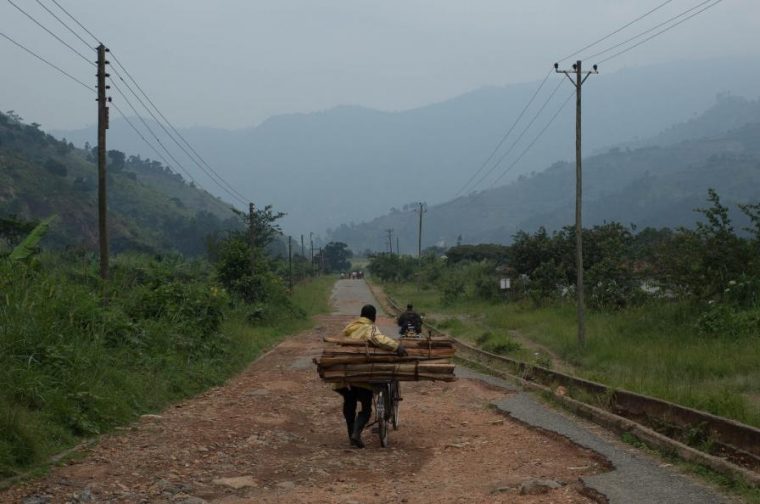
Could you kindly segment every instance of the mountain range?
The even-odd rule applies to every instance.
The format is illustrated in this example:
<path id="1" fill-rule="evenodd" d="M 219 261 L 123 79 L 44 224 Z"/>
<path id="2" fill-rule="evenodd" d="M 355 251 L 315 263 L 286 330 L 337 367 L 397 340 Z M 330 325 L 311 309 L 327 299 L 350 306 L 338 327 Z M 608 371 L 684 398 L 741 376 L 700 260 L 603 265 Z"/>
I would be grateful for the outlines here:
<path id="1" fill-rule="evenodd" d="M 726 95 L 719 97 L 715 105 L 699 116 L 669 128 L 650 138 L 610 148 L 607 152 L 584 158 L 583 165 L 584 226 L 590 226 L 608 221 L 615 221 L 636 227 L 693 226 L 699 217 L 693 210 L 707 206 L 707 189 L 714 188 L 738 221 L 737 229 L 742 227 L 742 215 L 736 211 L 736 204 L 760 202 L 760 101 Z M 562 161 L 553 164 L 543 171 L 519 178 L 505 186 L 466 195 L 442 204 L 430 206 L 424 216 L 423 246 L 489 242 L 508 243 L 517 231 L 533 232 L 542 226 L 551 231 L 574 223 L 575 199 L 575 163 Z M 340 226 L 330 233 L 329 238 L 345 242 L 355 250 L 389 250 L 384 230 L 391 229 L 400 237 L 401 252 L 417 252 L 418 217 L 410 210 L 395 211 L 362 224 Z"/>
<path id="2" fill-rule="evenodd" d="M 388 112 L 347 105 L 317 113 L 276 116 L 254 127 L 237 130 L 225 130 L 202 127 L 184 128 L 179 131 L 236 190 L 260 206 L 270 204 L 288 214 L 282 222 L 287 233 L 323 233 L 329 228 L 366 221 L 413 202 L 424 201 L 432 207 L 461 194 L 488 188 L 501 175 L 500 183 L 508 183 L 523 175 L 544 170 L 554 162 L 574 159 L 574 109 L 568 105 L 530 151 L 509 172 L 504 171 L 574 90 L 563 76 L 551 74 L 521 123 L 525 125 L 555 88 L 557 93 L 504 162 L 480 186 L 463 188 L 466 181 L 480 167 L 540 84 L 535 82 L 479 89 L 440 103 L 404 111 Z M 754 98 L 760 86 L 760 66 L 744 59 L 689 61 L 605 73 L 604 67 L 584 85 L 584 152 L 589 155 L 606 151 L 609 147 L 627 142 L 632 146 L 677 123 L 684 123 L 709 107 L 720 93 Z M 114 116 L 109 134 L 109 147 L 154 159 L 155 155 L 125 123 Z M 52 132 L 79 145 L 96 143 L 94 127 L 79 130 Z M 224 199 L 229 197 L 200 172 L 193 172 L 200 185 Z M 154 123 L 156 134 L 166 146 L 174 145 Z M 520 125 L 503 147 L 507 148 L 522 129 Z M 177 155 L 188 170 L 194 170 L 194 164 Z M 717 127 L 713 134 L 728 131 Z"/>

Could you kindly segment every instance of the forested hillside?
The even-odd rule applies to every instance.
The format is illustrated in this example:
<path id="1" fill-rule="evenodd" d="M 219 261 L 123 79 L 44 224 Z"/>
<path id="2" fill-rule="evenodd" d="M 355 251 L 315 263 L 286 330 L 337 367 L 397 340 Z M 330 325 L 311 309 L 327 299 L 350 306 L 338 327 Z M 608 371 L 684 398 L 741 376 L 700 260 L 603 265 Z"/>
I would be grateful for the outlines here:
<path id="1" fill-rule="evenodd" d="M 10 225 L 18 221 L 34 221 L 53 215 L 58 216 L 46 240 L 46 244 L 60 247 L 67 246 L 94 249 L 97 243 L 97 171 L 93 152 L 75 148 L 72 144 L 58 140 L 40 130 L 37 124 L 26 125 L 13 112 L 0 115 L 0 216 Z M 183 178 L 158 162 L 110 150 L 108 161 L 109 232 L 112 251 L 176 251 L 189 255 L 200 255 L 206 252 L 205 238 L 210 234 L 239 226 L 239 221 L 225 202 L 185 182 Z"/>
<path id="2" fill-rule="evenodd" d="M 611 220 L 643 227 L 694 225 L 693 209 L 704 205 L 708 188 L 715 188 L 729 208 L 736 209 L 736 203 L 757 202 L 760 198 L 760 106 L 757 101 L 730 98 L 722 99 L 702 116 L 671 128 L 648 141 L 644 148 L 617 147 L 584 160 L 584 224 L 589 226 Z M 558 162 L 542 172 L 521 177 L 509 185 L 461 197 L 447 203 L 430 207 L 424 217 L 423 247 L 438 244 L 452 245 L 460 239 L 465 243 L 491 242 L 508 243 L 518 230 L 532 232 L 542 225 L 551 231 L 574 222 L 575 166 L 573 162 Z M 399 234 L 402 253 L 417 251 L 417 218 L 412 208 L 383 216 L 364 224 L 339 226 L 329 238 L 347 243 L 355 250 L 387 250 L 386 229 L 393 229 Z M 714 133 L 735 124 L 744 124 L 726 133 Z"/>

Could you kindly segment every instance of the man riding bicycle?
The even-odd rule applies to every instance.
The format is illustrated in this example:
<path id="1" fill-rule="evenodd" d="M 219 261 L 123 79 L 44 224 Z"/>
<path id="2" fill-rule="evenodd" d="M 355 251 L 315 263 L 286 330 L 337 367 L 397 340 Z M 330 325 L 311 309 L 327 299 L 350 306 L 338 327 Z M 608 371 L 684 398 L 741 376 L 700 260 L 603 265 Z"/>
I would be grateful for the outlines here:
<path id="1" fill-rule="evenodd" d="M 397 319 L 397 323 L 399 327 L 399 334 L 402 336 L 412 331 L 416 336 L 422 333 L 422 317 L 413 310 L 413 304 L 407 304 L 405 312 L 401 313 Z"/>

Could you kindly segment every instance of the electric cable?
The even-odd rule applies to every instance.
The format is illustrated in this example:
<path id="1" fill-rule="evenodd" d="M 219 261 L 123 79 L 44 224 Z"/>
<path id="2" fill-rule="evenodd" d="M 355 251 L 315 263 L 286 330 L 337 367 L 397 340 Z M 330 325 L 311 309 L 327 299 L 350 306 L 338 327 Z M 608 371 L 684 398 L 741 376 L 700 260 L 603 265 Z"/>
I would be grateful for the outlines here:
<path id="1" fill-rule="evenodd" d="M 553 71 L 551 69 L 543 79 L 527 103 L 506 133 L 502 136 L 499 142 L 485 161 L 459 190 L 455 195 L 455 198 L 465 191 L 470 184 L 482 171 L 490 162 L 517 125 L 523 116 L 535 99 Z"/>
<path id="2" fill-rule="evenodd" d="M 587 60 L 593 59 L 616 49 L 629 43 L 669 23 L 715 0 L 703 0 L 702 2 L 673 16 L 662 22 L 636 35 L 596 53 L 586 57 Z M 723 0 L 719 0 L 717 3 Z"/>
<path id="3" fill-rule="evenodd" d="M 92 34 L 83 24 L 78 21 L 78 19 L 68 12 L 63 6 L 59 4 L 57 0 L 50 0 L 58 7 L 81 28 L 88 34 L 92 37 L 95 42 L 99 44 L 101 43 L 99 38 Z"/>
<path id="4" fill-rule="evenodd" d="M 496 162 L 477 182 L 474 187 L 478 186 L 495 171 L 502 162 L 514 149 L 527 132 L 532 126 L 555 95 L 562 84 L 562 80 L 558 78 L 558 83 L 525 128 L 521 132 L 517 139 L 513 142 L 509 148 Z"/>
<path id="5" fill-rule="evenodd" d="M 0 32 L 0 36 L 1 36 L 39 60 L 51 67 L 70 79 L 76 82 L 90 91 L 96 94 L 96 90 L 79 79 L 75 77 L 61 68 L 15 40 L 4 33 Z"/>
<path id="6" fill-rule="evenodd" d="M 43 4 L 41 0 L 36 0 L 37 3 L 52 16 L 62 25 L 70 32 L 87 46 L 88 48 L 92 49 L 89 43 L 83 38 L 74 30 L 70 27 L 44 4 Z"/>
<path id="7" fill-rule="evenodd" d="M 186 145 L 187 149 L 173 136 L 129 84 L 120 74 L 117 68 L 111 67 L 115 74 L 166 134 L 188 157 L 203 172 L 218 186 L 229 195 L 245 204 L 249 200 L 240 193 L 203 159 L 194 147 L 181 135 L 177 129 L 158 108 L 111 50 L 110 57 L 116 63 L 174 133 Z M 56 0 L 50 0 L 94 40 L 99 43 L 98 38 Z M 87 44 L 84 39 L 38 0 L 36 0 L 40 5 L 83 42 Z M 156 140 L 160 142 L 157 136 L 151 131 Z M 190 148 L 195 157 L 186 150 Z M 162 148 L 168 152 L 165 146 L 161 144 Z M 200 160 L 203 166 L 195 158 Z M 176 158 L 172 157 L 177 163 Z"/>
<path id="8" fill-rule="evenodd" d="M 713 7 L 722 2 L 724 0 L 717 0 L 715 3 L 711 4 L 664 29 L 642 40 L 637 43 L 614 54 L 600 61 L 599 65 L 621 55 L 639 46 L 668 31 Z"/>
<path id="9" fill-rule="evenodd" d="M 652 14 L 666 5 L 672 2 L 672 0 L 666 0 L 657 6 L 622 26 L 599 39 L 568 55 L 562 58 L 555 60 L 558 63 L 577 55 L 590 48 L 606 40 L 627 28 Z"/>
<path id="10" fill-rule="evenodd" d="M 188 177 L 190 181 L 196 185 L 198 185 L 190 173 L 173 155 L 164 145 L 147 122 L 136 109 L 126 95 L 112 79 L 110 79 L 111 84 L 114 88 L 121 96 L 136 116 L 142 123 L 146 129 L 153 137 L 158 144 L 174 163 L 176 167 L 183 171 Z"/>
<path id="11" fill-rule="evenodd" d="M 570 101 L 575 92 L 572 92 L 566 99 L 549 121 L 542 129 L 529 145 L 525 148 L 518 158 L 512 163 L 495 179 L 491 185 L 493 188 L 504 176 L 508 172 L 522 159 L 533 146 L 543 135 Z"/>
<path id="12" fill-rule="evenodd" d="M 164 125 L 124 78 L 116 67 L 112 66 L 114 73 L 122 82 L 143 107 L 151 116 L 161 128 L 168 137 L 184 152 L 186 156 L 221 189 L 229 195 L 244 202 L 250 201 L 237 191 L 215 171 L 209 165 L 208 169 L 201 165 L 175 137 L 167 129 Z M 130 77 L 135 85 L 151 104 L 158 113 L 175 133 L 178 137 L 183 138 L 176 129 L 160 112 L 153 102 L 147 96 L 137 83 Z M 118 62 L 118 66 L 128 75 L 128 73 L 122 64 Z M 111 52 L 112 59 L 117 60 Z M 185 143 L 189 146 L 189 143 L 183 139 Z M 190 150 L 194 150 L 190 145 Z M 212 173 L 208 173 L 210 168 Z"/>
<path id="13" fill-rule="evenodd" d="M 85 56 L 80 52 L 38 21 L 31 15 L 25 11 L 15 3 L 11 0 L 7 0 L 9 3 L 22 13 L 28 18 L 52 36 L 62 44 L 64 45 L 76 54 L 85 61 L 91 65 L 96 66 L 95 63 Z"/>

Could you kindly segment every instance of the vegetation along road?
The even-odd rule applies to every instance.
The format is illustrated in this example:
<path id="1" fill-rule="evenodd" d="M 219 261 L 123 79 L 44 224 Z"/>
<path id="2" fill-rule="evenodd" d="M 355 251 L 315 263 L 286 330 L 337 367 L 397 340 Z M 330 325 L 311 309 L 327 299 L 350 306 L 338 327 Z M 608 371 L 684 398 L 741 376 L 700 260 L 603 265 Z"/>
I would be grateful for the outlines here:
<path id="1" fill-rule="evenodd" d="M 377 437 L 365 431 L 368 450 L 351 449 L 345 434 L 338 396 L 319 380 L 311 359 L 319 354 L 323 336 L 337 333 L 365 302 L 374 301 L 363 280 L 341 280 L 333 290 L 333 314 L 317 317 L 314 328 L 291 336 L 224 385 L 177 404 L 156 415 L 145 415 L 130 427 L 104 437 L 82 457 L 52 469 L 46 477 L 17 485 L 0 493 L 1 502 L 181 502 L 185 503 L 322 502 L 548 502 L 561 503 L 604 502 L 605 495 L 613 502 L 724 502 L 718 494 L 600 431 L 552 410 L 505 383 L 462 369 L 459 380 L 451 384 L 404 383 L 400 429 L 391 433 L 391 448 L 381 449 Z M 392 318 L 380 317 L 380 327 L 389 334 L 393 332 Z"/>

